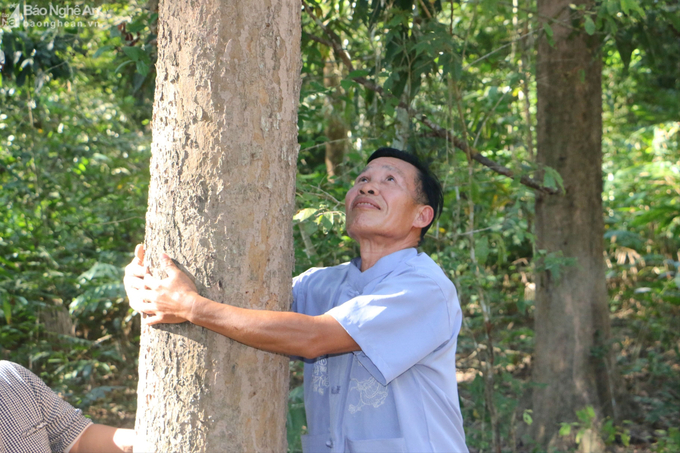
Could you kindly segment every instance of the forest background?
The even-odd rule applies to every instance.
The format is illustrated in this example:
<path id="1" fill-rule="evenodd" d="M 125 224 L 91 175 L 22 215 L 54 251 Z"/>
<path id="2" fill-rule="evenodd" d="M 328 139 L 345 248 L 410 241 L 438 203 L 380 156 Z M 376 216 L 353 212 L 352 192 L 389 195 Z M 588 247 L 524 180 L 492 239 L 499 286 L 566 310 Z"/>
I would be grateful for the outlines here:
<path id="1" fill-rule="evenodd" d="M 490 451 L 497 426 L 504 451 L 538 449 L 528 433 L 532 423 L 531 386 L 535 273 L 546 268 L 558 277 L 562 268 L 575 265 L 568 258 L 536 248 L 534 230 L 534 190 L 521 184 L 519 175 L 527 175 L 559 193 L 563 184 L 557 170 L 536 165 L 536 41 L 553 37 L 551 21 L 539 21 L 535 1 L 323 0 L 303 11 L 303 61 L 299 119 L 299 153 L 295 226 L 296 274 L 312 266 L 341 264 L 357 254 L 357 246 L 344 233 L 343 196 L 372 150 L 384 145 L 413 150 L 431 161 L 445 188 L 445 211 L 422 245 L 457 285 L 465 319 L 459 342 L 457 378 L 468 443 L 472 451 Z M 96 421 L 126 427 L 134 426 L 140 318 L 127 307 L 121 269 L 129 262 L 135 244 L 143 241 L 156 55 L 157 4 L 153 1 L 87 4 L 94 11 L 50 11 L 50 2 L 33 1 L 31 7 L 44 7 L 47 14 L 17 17 L 16 3 L 2 3 L 0 119 L 0 358 L 19 362 L 41 376 L 54 389 Z M 637 409 L 622 420 L 594 420 L 593 408 L 584 407 L 561 425 L 560 436 L 578 436 L 594 428 L 611 451 L 680 451 L 680 236 L 680 2 L 667 0 L 608 0 L 573 8 L 579 18 L 568 25 L 598 39 L 603 63 L 603 161 L 606 274 L 612 330 L 610 346 L 623 379 L 619 382 Z M 292 363 L 288 421 L 289 451 L 297 451 L 305 425 L 300 364 Z M 505 177 L 476 162 L 423 122 L 430 120 L 466 139 L 469 146 L 515 172 L 516 177 Z M 331 47 L 344 48 L 345 62 Z"/>

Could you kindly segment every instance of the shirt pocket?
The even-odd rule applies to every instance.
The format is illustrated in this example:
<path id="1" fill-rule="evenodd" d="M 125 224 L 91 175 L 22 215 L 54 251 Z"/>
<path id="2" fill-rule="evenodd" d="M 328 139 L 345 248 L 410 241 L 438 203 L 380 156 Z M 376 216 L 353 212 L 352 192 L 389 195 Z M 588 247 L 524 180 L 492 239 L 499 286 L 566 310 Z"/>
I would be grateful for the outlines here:
<path id="1" fill-rule="evenodd" d="M 346 453 L 407 453 L 406 444 L 404 438 L 390 438 L 388 439 L 378 439 L 356 440 L 346 439 L 346 445 L 345 447 Z"/>

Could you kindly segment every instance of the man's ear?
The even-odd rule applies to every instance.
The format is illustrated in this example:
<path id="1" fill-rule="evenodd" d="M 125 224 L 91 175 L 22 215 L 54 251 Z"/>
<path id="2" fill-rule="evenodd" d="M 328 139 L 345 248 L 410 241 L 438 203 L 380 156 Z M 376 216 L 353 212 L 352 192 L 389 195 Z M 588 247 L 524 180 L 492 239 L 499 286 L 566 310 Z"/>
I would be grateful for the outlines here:
<path id="1" fill-rule="evenodd" d="M 428 205 L 422 205 L 418 208 L 418 212 L 413 223 L 413 227 L 420 228 L 424 228 L 431 223 L 434 217 L 434 211 L 432 207 Z"/>

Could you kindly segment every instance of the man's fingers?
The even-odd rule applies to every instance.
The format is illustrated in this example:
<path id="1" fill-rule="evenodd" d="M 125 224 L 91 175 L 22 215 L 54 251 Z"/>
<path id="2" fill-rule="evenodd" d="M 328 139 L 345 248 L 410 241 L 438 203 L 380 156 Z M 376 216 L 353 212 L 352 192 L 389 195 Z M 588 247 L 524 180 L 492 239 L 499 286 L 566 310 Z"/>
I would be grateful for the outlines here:
<path id="1" fill-rule="evenodd" d="M 129 300 L 129 304 L 132 309 L 140 313 L 143 313 L 143 302 L 141 299 L 135 298 L 130 298 Z"/>
<path id="2" fill-rule="evenodd" d="M 125 271 L 125 276 L 133 276 L 142 278 L 147 272 L 147 268 L 144 266 L 137 263 L 133 262 L 126 266 Z"/>
<path id="3" fill-rule="evenodd" d="M 124 277 L 124 284 L 126 288 L 136 290 L 140 290 L 145 289 L 145 279 L 135 276 L 128 275 Z"/>
<path id="4" fill-rule="evenodd" d="M 155 315 L 151 316 L 143 317 L 141 321 L 142 325 L 152 325 L 162 323 L 162 317 L 159 315 Z"/>
<path id="5" fill-rule="evenodd" d="M 145 303 L 143 299 L 138 296 L 130 298 L 130 304 L 131 308 L 139 313 L 150 314 L 154 314 L 155 316 L 156 310 L 156 305 L 152 303 Z"/>
<path id="6" fill-rule="evenodd" d="M 137 244 L 135 248 L 135 257 L 138 261 L 141 265 L 142 264 L 144 259 L 145 253 L 144 245 L 142 244 Z"/>
<path id="7" fill-rule="evenodd" d="M 163 253 L 161 256 L 161 264 L 163 269 L 164 269 L 168 276 L 174 276 L 181 272 L 177 267 L 172 260 L 167 254 Z"/>
<path id="8" fill-rule="evenodd" d="M 158 297 L 158 292 L 155 290 L 145 289 L 144 289 L 137 291 L 137 293 L 138 297 L 154 306 L 155 308 L 155 303 Z"/>
<path id="9" fill-rule="evenodd" d="M 142 280 L 144 285 L 149 289 L 155 290 L 159 288 L 161 284 L 161 280 L 155 277 L 150 274 L 145 274 L 143 280 Z M 139 288 L 142 289 L 146 289 L 144 288 Z"/>

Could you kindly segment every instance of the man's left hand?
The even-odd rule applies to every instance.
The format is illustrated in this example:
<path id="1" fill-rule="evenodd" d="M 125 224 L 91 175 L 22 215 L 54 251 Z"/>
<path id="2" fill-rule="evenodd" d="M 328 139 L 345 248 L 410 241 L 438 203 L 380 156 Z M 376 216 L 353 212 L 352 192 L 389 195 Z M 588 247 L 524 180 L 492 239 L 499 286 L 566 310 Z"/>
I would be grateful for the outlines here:
<path id="1" fill-rule="evenodd" d="M 131 299 L 130 304 L 134 310 L 148 315 L 142 318 L 142 325 L 150 325 L 162 323 L 180 323 L 189 320 L 194 301 L 198 295 L 196 287 L 192 280 L 173 263 L 169 256 L 164 253 L 161 257 L 161 266 L 168 276 L 162 280 L 147 274 L 144 278 L 145 289 L 139 291 L 139 298 L 136 302 Z"/>

